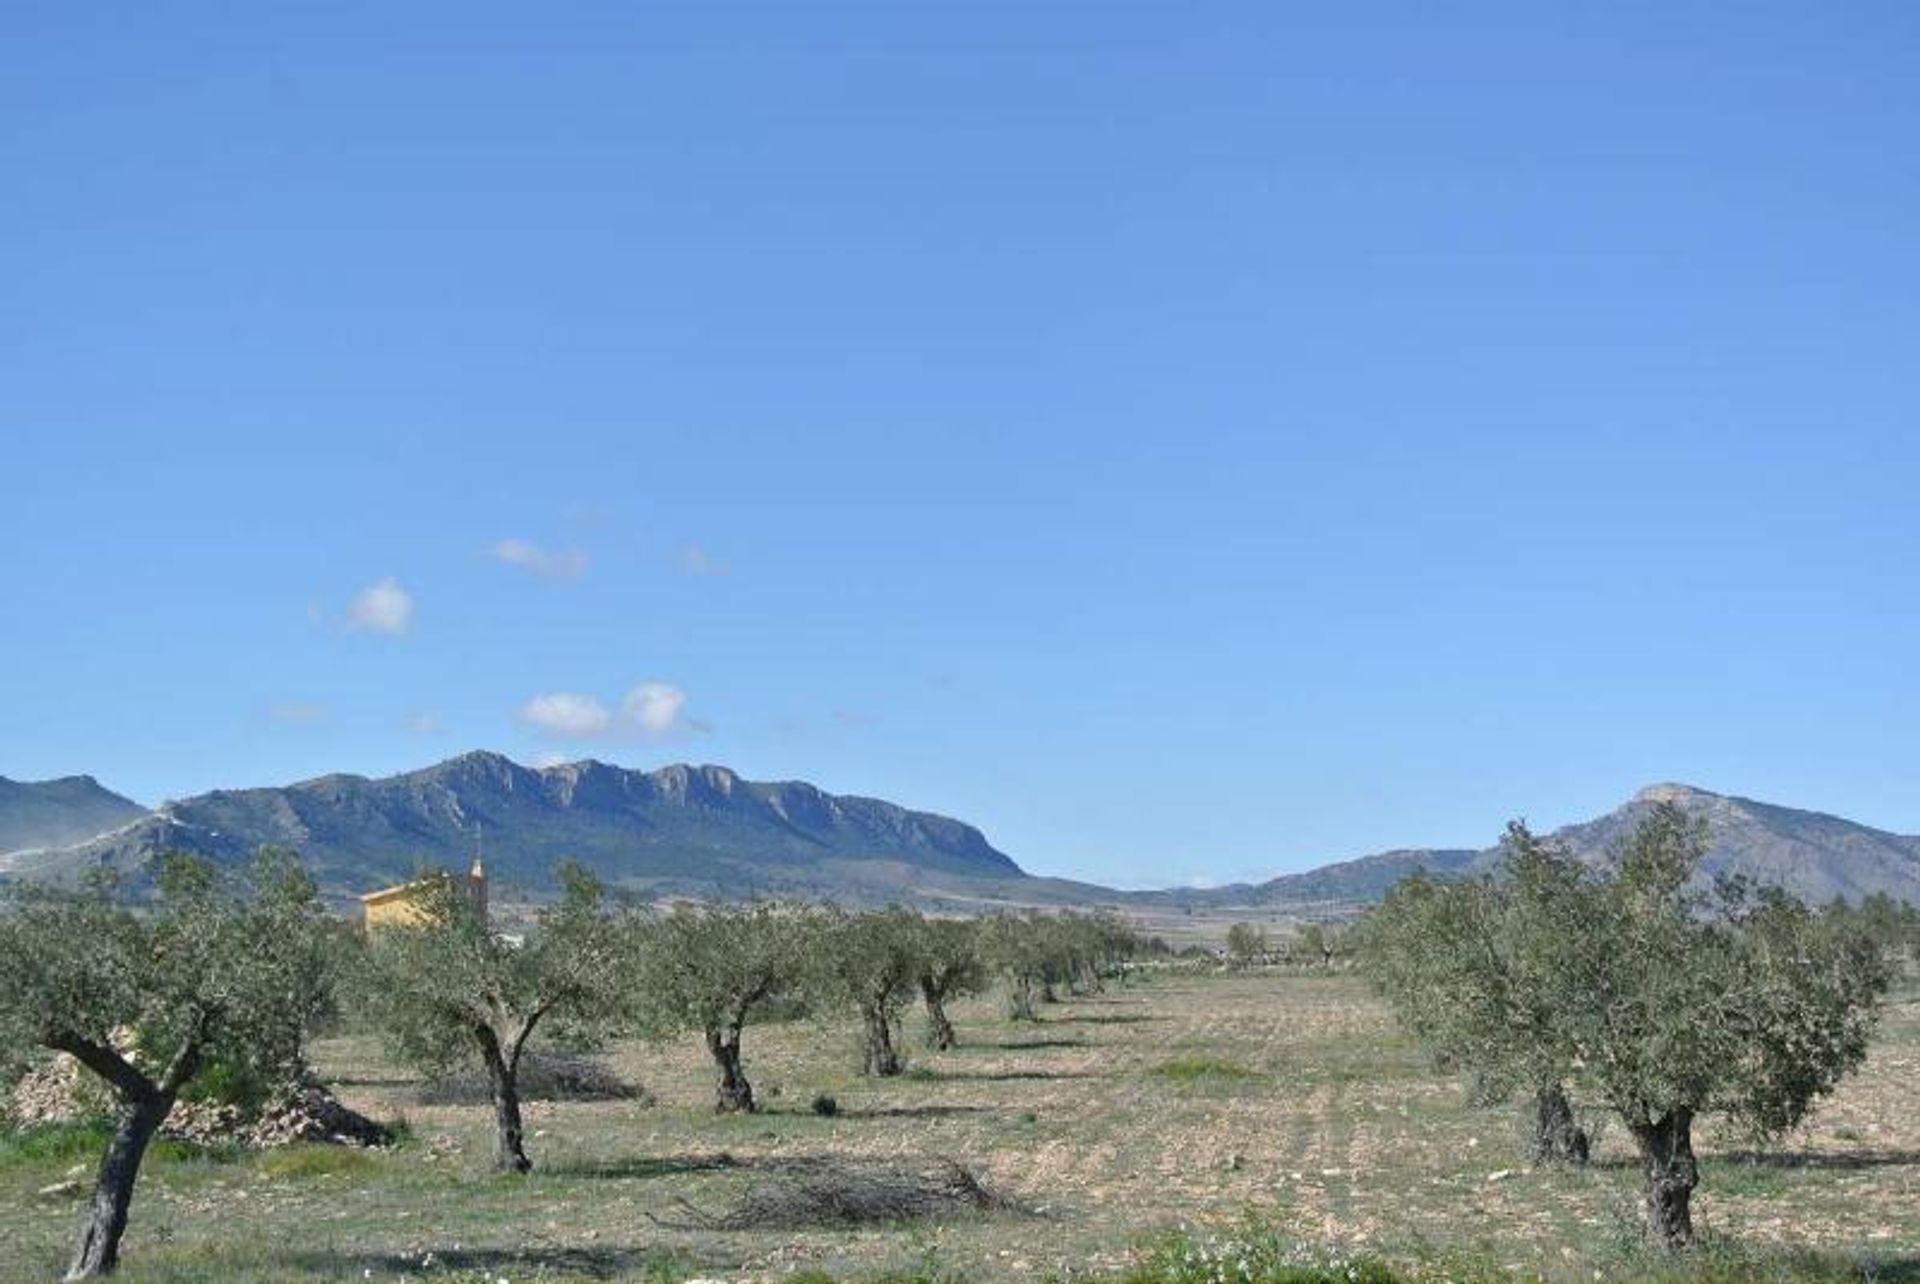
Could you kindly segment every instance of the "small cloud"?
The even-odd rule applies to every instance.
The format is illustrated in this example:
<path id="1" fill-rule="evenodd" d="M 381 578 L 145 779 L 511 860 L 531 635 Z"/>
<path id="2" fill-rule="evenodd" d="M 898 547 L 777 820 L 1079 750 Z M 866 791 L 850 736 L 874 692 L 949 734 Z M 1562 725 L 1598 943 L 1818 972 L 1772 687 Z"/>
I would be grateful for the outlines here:
<path id="1" fill-rule="evenodd" d="M 685 693 L 675 686 L 663 682 L 649 681 L 635 686 L 625 696 L 622 707 L 624 715 L 642 731 L 651 735 L 662 735 L 674 729 L 680 719 L 686 700 Z"/>
<path id="2" fill-rule="evenodd" d="M 546 549 L 527 540 L 508 538 L 497 541 L 488 552 L 498 562 L 524 569 L 541 578 L 549 580 L 565 580 L 577 578 L 586 572 L 588 556 L 580 549 Z"/>
<path id="3" fill-rule="evenodd" d="M 532 765 L 537 769 L 543 769 L 565 765 L 574 760 L 565 754 L 557 752 L 546 752 L 538 755 L 534 758 Z"/>
<path id="4" fill-rule="evenodd" d="M 589 737 L 603 734 L 613 726 L 613 719 L 606 707 L 592 695 L 564 692 L 535 695 L 521 709 L 521 717 L 534 726 L 566 736 Z"/>
<path id="5" fill-rule="evenodd" d="M 413 597 L 393 578 L 387 576 L 364 589 L 354 597 L 347 608 L 346 621 L 349 627 L 358 630 L 396 635 L 407 632 L 411 624 L 414 607 Z"/>
<path id="6" fill-rule="evenodd" d="M 438 714 L 430 710 L 419 710 L 408 715 L 406 722 L 407 729 L 413 734 L 422 735 L 438 735 L 445 731 L 445 724 Z"/>
<path id="7" fill-rule="evenodd" d="M 265 706 L 261 711 L 261 716 L 268 722 L 283 725 L 311 725 L 325 720 L 327 713 L 326 707 L 318 703 L 297 701 L 278 701 Z"/>
<path id="8" fill-rule="evenodd" d="M 687 574 L 700 577 L 720 577 L 729 574 L 730 566 L 698 542 L 688 541 L 676 550 L 675 561 L 680 570 Z"/>

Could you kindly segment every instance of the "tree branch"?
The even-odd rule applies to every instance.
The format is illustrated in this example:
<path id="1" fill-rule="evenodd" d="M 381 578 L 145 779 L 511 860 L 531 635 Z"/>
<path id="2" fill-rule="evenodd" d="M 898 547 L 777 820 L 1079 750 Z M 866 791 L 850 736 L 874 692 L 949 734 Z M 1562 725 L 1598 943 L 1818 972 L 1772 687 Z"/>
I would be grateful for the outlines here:
<path id="1" fill-rule="evenodd" d="M 146 1100 L 159 1094 L 159 1088 L 109 1044 L 91 1040 L 67 1031 L 57 1031 L 43 1041 L 47 1047 L 67 1054 L 107 1082 L 124 1097 L 133 1100 Z"/>
<path id="2" fill-rule="evenodd" d="M 550 1008 L 551 1003 L 542 1003 L 534 1008 L 525 1019 L 518 1033 L 512 1040 L 508 1050 L 507 1063 L 510 1069 L 517 1069 L 523 1048 L 541 1019 Z"/>
<path id="3" fill-rule="evenodd" d="M 208 1026 L 215 1012 L 209 1007 L 197 1005 L 192 1008 L 187 1031 L 164 1072 L 158 1090 L 170 1098 L 176 1095 L 182 1087 L 198 1070 L 201 1050 Z"/>

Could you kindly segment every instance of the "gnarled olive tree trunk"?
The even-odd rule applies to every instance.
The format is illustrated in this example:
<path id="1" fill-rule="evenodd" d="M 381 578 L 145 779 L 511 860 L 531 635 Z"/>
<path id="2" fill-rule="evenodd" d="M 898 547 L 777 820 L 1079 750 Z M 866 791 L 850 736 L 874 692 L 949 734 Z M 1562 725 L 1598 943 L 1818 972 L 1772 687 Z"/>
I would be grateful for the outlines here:
<path id="1" fill-rule="evenodd" d="M 1591 1154 L 1588 1135 L 1579 1127 L 1563 1085 L 1557 1081 L 1548 1081 L 1537 1086 L 1534 1094 L 1533 1141 L 1533 1157 L 1536 1162 L 1586 1165 Z"/>
<path id="2" fill-rule="evenodd" d="M 919 982 L 926 1008 L 929 1026 L 928 1037 L 929 1046 L 936 1051 L 950 1050 L 958 1045 L 954 1028 L 944 1009 L 945 990 L 932 975 L 923 975 Z"/>
<path id="3" fill-rule="evenodd" d="M 102 1278 L 115 1270 L 139 1171 L 147 1146 L 171 1110 L 180 1090 L 197 1072 L 211 1012 L 202 1010 L 194 1012 L 185 1036 L 159 1080 L 150 1079 L 111 1046 L 76 1037 L 50 1039 L 47 1046 L 69 1054 L 112 1086 L 120 1104 L 115 1128 L 104 1153 L 83 1218 L 81 1234 L 66 1280 Z"/>
<path id="4" fill-rule="evenodd" d="M 719 1074 L 716 1104 L 717 1113 L 752 1113 L 758 1110 L 751 1085 L 742 1068 L 740 1045 L 741 1026 L 737 1024 L 709 1027 L 705 1032 L 706 1042 Z"/>
<path id="5" fill-rule="evenodd" d="M 475 1024 L 474 1035 L 488 1075 L 496 1121 L 496 1167 L 505 1172 L 523 1174 L 530 1172 L 533 1166 L 524 1149 L 524 1130 L 517 1079 L 521 1051 L 532 1028 L 532 1021 L 504 1049 L 496 1032 L 485 1021 Z"/>
<path id="6" fill-rule="evenodd" d="M 1642 1163 L 1645 1180 L 1645 1217 L 1648 1236 L 1666 1248 L 1674 1249 L 1686 1246 L 1694 1237 L 1689 1206 L 1699 1176 L 1691 1142 L 1692 1110 L 1680 1106 L 1655 1119 L 1629 1125 Z"/>
<path id="7" fill-rule="evenodd" d="M 1011 1020 L 1032 1021 L 1037 1019 L 1034 1003 L 1034 979 L 1028 974 L 1015 974 L 1010 979 L 1008 999 L 1008 1015 Z"/>
<path id="8" fill-rule="evenodd" d="M 154 1091 L 124 1102 L 97 1174 L 96 1185 L 86 1207 L 79 1243 L 66 1276 L 68 1280 L 92 1279 L 112 1273 L 117 1265 L 119 1246 L 124 1233 L 137 1176 L 149 1142 L 172 1108 L 173 1098 Z"/>
<path id="9" fill-rule="evenodd" d="M 865 1051 L 863 1074 L 870 1076 L 893 1076 L 902 1073 L 903 1065 L 893 1044 L 889 1018 L 884 1004 L 868 1004 L 863 1006 L 862 1013 L 865 1035 Z"/>

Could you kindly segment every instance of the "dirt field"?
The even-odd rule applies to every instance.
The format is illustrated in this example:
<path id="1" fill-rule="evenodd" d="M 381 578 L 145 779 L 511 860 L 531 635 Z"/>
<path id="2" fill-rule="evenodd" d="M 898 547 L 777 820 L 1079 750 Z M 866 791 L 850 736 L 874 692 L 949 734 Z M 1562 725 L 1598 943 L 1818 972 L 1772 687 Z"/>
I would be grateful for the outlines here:
<path id="1" fill-rule="evenodd" d="M 488 1174 L 490 1112 L 483 1106 L 427 1107 L 366 1038 L 324 1042 L 318 1059 L 349 1101 L 384 1116 L 406 1115 L 414 1138 L 397 1152 L 369 1155 L 320 1149 L 247 1157 L 157 1158 L 144 1178 L 125 1247 L 128 1279 L 510 1279 L 780 1276 L 805 1266 L 856 1276 L 929 1265 L 982 1280 L 1112 1271 L 1157 1227 L 1258 1216 L 1302 1237 L 1326 1237 L 1413 1262 L 1466 1253 L 1479 1262 L 1570 1281 L 1617 1275 L 1634 1180 L 1619 1127 L 1603 1133 L 1597 1166 L 1583 1174 L 1526 1170 L 1510 1112 L 1468 1109 L 1455 1082 L 1433 1073 L 1353 976 L 1174 975 L 1049 1008 L 1041 1025 L 1008 1025 L 986 1001 L 959 1010 L 962 1050 L 917 1056 L 912 1076 L 878 1083 L 854 1078 L 852 1029 L 795 1022 L 748 1032 L 749 1069 L 769 1110 L 756 1117 L 714 1117 L 708 1064 L 696 1040 L 615 1048 L 610 1060 L 657 1095 L 656 1103 L 532 1104 L 530 1151 L 540 1171 L 523 1181 Z M 1910 991 L 1893 1004 L 1871 1065 L 1777 1154 L 1741 1161 L 1711 1134 L 1697 1216 L 1708 1232 L 1753 1245 L 1808 1245 L 1892 1261 L 1920 1257 L 1920 1003 Z M 861 1160 L 954 1156 L 1020 1207 L 926 1226 L 693 1230 L 696 1214 L 726 1211 L 755 1183 L 779 1182 L 793 1159 L 829 1155 Z M 0 1268 L 9 1280 L 55 1276 L 79 1211 L 72 1198 L 38 1195 L 80 1162 L 72 1155 L 12 1156 L 0 1168 Z M 808 1104 L 823 1091 L 838 1099 L 838 1117 L 818 1118 Z"/>

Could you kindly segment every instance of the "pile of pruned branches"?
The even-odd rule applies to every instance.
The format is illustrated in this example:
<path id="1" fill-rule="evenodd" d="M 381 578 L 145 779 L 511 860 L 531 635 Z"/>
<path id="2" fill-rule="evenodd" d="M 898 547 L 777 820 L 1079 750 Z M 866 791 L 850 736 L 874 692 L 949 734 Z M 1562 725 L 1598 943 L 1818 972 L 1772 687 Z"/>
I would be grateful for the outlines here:
<path id="1" fill-rule="evenodd" d="M 986 1187 L 967 1167 L 950 1158 L 936 1157 L 922 1162 L 860 1161 L 837 1156 L 787 1160 L 774 1178 L 751 1186 L 733 1207 L 719 1212 L 705 1212 L 682 1200 L 677 1202 L 678 1218 L 659 1222 L 682 1229 L 737 1230 L 814 1226 L 883 1224 L 1003 1210 L 1013 1205 Z"/>

